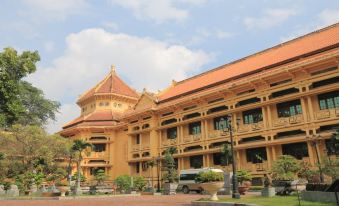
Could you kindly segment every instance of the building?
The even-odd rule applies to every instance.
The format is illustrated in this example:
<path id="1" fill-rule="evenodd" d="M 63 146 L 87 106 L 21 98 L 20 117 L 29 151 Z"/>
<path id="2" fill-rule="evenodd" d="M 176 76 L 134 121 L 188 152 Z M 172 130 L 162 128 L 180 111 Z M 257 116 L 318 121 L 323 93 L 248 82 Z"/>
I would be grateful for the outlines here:
<path id="1" fill-rule="evenodd" d="M 147 177 L 156 177 L 156 168 L 147 166 L 147 162 L 153 160 L 162 155 L 164 150 L 173 145 L 179 150 L 175 157 L 179 169 L 206 167 L 220 167 L 220 146 L 230 141 L 229 133 L 225 129 L 226 125 L 225 116 L 231 114 L 233 121 L 236 156 L 239 168 L 250 170 L 258 181 L 271 167 L 273 162 L 282 154 L 290 154 L 301 160 L 307 161 L 314 167 L 317 162 L 317 151 L 324 158 L 329 139 L 335 127 L 339 126 L 339 23 L 325 28 L 227 64 L 179 82 L 173 81 L 171 86 L 158 94 L 154 94 L 144 91 L 140 94 L 134 91 L 118 77 L 114 68 L 104 80 L 81 96 L 77 103 L 82 111 L 80 117 L 65 125 L 60 133 L 62 136 L 74 139 L 83 139 L 94 144 L 93 152 L 83 160 L 82 166 L 85 176 L 90 177 L 98 169 L 104 169 L 111 179 L 121 174 L 140 175 Z M 316 140 L 317 144 L 311 144 Z"/>

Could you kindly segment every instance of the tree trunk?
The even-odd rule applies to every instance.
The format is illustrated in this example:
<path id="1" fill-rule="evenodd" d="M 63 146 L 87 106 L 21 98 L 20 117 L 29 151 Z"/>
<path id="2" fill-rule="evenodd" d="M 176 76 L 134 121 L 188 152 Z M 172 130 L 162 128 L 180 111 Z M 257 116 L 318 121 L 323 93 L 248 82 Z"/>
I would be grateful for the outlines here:
<path id="1" fill-rule="evenodd" d="M 75 191 L 76 195 L 80 195 L 82 194 L 81 189 L 80 183 L 81 179 L 81 169 L 80 165 L 81 161 L 81 158 L 79 158 L 79 160 L 77 162 L 77 183 Z"/>

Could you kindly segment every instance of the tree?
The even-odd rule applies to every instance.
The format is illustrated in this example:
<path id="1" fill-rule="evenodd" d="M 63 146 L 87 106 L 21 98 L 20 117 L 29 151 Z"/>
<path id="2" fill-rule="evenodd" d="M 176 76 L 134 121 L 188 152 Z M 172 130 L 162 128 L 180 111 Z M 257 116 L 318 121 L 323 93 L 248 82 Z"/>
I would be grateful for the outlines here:
<path id="1" fill-rule="evenodd" d="M 57 160 L 63 160 L 67 153 L 69 140 L 63 138 L 58 135 L 49 135 L 41 128 L 37 126 L 30 126 L 14 125 L 6 132 L 0 130 L 0 149 L 6 157 L 6 164 L 7 169 L 4 174 L 5 177 L 15 179 L 21 181 L 22 189 L 27 189 L 27 185 L 33 177 L 37 185 L 39 178 L 47 176 L 54 172 L 59 166 Z"/>
<path id="2" fill-rule="evenodd" d="M 100 169 L 96 171 L 94 178 L 98 183 L 98 185 L 100 185 L 107 179 L 107 175 L 106 175 L 104 170 Z"/>
<path id="3" fill-rule="evenodd" d="M 115 180 L 116 181 L 114 181 L 118 188 L 121 192 L 125 192 L 131 189 L 131 177 L 128 175 L 120 175 L 122 176 L 118 176 Z"/>
<path id="4" fill-rule="evenodd" d="M 328 154 L 331 155 L 337 155 L 338 157 L 339 153 L 339 129 L 338 127 L 334 133 L 333 132 L 331 139 L 330 137 L 330 142 L 329 142 L 327 150 L 328 150 Z"/>
<path id="5" fill-rule="evenodd" d="M 316 171 L 311 169 L 311 164 L 310 166 L 309 162 L 303 161 L 300 164 L 300 168 L 298 172 L 298 176 L 301 178 L 305 179 L 309 182 L 311 182 L 313 178 L 316 173 Z"/>
<path id="6" fill-rule="evenodd" d="M 250 172 L 246 170 L 238 170 L 237 173 L 236 172 L 238 182 L 242 185 L 244 181 L 250 181 L 252 180 L 252 176 Z"/>
<path id="7" fill-rule="evenodd" d="M 72 148 L 73 151 L 77 153 L 77 173 L 78 175 L 77 180 L 76 193 L 77 195 L 81 194 L 80 180 L 81 178 L 80 173 L 81 175 L 81 165 L 80 165 L 83 158 L 82 155 L 82 153 L 85 149 L 93 147 L 91 146 L 93 145 L 82 140 L 74 140 Z"/>
<path id="8" fill-rule="evenodd" d="M 71 179 L 71 180 L 76 181 L 77 181 L 78 176 L 78 172 L 75 172 Z M 80 177 L 80 182 L 85 182 L 86 180 L 86 178 L 81 172 Z"/>
<path id="9" fill-rule="evenodd" d="M 22 80 L 23 78 L 36 71 L 36 63 L 41 60 L 37 51 L 31 52 L 26 50 L 19 55 L 16 50 L 12 48 L 5 48 L 0 54 L 0 127 L 4 128 L 8 128 L 13 124 L 21 122 L 25 124 L 37 124 L 42 125 L 49 119 L 54 119 L 57 111 L 59 107 L 58 103 L 45 99 L 41 90 L 34 87 L 30 84 Z"/>
<path id="10" fill-rule="evenodd" d="M 297 159 L 292 156 L 288 155 L 281 155 L 273 164 L 272 168 L 273 178 L 277 180 L 293 180 L 296 176 L 300 168 L 299 164 L 297 160 Z"/>
<path id="11" fill-rule="evenodd" d="M 142 176 L 135 176 L 137 177 L 133 177 L 134 188 L 138 191 L 143 191 L 146 185 L 146 182 L 144 177 Z"/>
<path id="12" fill-rule="evenodd" d="M 231 162 L 232 164 L 232 152 L 229 146 L 229 144 L 223 144 L 221 150 L 221 165 L 226 166 L 228 166 Z"/>
<path id="13" fill-rule="evenodd" d="M 322 169 L 324 174 L 325 174 L 331 177 L 333 181 L 339 178 L 339 159 L 337 158 L 333 160 L 325 158 L 324 157 L 323 162 L 324 165 Z"/>
<path id="14" fill-rule="evenodd" d="M 178 180 L 178 176 L 176 168 L 175 161 L 173 157 L 173 155 L 176 151 L 176 149 L 175 147 L 171 147 L 167 149 L 166 148 L 164 159 L 165 163 L 164 167 L 166 172 L 163 177 L 164 180 L 169 183 L 173 183 L 177 181 Z"/>

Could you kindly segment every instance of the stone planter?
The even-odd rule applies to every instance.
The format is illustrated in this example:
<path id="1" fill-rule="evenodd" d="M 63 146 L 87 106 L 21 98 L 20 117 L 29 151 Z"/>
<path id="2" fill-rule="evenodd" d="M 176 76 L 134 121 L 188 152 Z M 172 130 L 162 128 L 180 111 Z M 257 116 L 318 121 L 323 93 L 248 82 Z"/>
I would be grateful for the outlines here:
<path id="1" fill-rule="evenodd" d="M 66 192 L 70 190 L 70 187 L 68 186 L 57 186 L 57 187 L 61 194 L 60 196 L 64 197 Z"/>
<path id="2" fill-rule="evenodd" d="M 200 184 L 202 188 L 206 191 L 211 195 L 210 200 L 214 201 L 218 200 L 217 193 L 224 185 L 224 182 L 205 182 L 207 183 L 202 183 Z"/>
<path id="3" fill-rule="evenodd" d="M 178 186 L 178 184 L 176 183 L 165 183 L 164 186 L 164 194 L 167 195 L 171 195 L 176 194 L 176 190 Z"/>
<path id="4" fill-rule="evenodd" d="M 241 195 L 245 195 L 245 194 L 250 188 L 251 187 L 245 186 L 238 186 L 238 191 Z"/>

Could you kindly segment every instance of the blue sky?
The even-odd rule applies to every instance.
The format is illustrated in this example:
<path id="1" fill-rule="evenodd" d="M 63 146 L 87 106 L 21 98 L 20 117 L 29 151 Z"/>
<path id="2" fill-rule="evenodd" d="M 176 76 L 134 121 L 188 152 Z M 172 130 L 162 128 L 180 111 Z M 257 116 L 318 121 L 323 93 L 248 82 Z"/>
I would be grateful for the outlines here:
<path id="1" fill-rule="evenodd" d="M 37 72 L 27 79 L 44 91 L 47 97 L 61 102 L 62 106 L 56 122 L 51 122 L 47 128 L 51 133 L 60 130 L 62 124 L 78 116 L 80 112 L 75 103 L 78 96 L 101 80 L 109 72 L 111 63 L 116 66 L 118 74 L 134 88 L 140 91 L 144 88 L 154 92 L 167 87 L 173 78 L 178 81 L 229 62 L 235 60 L 331 24 L 339 22 L 339 1 L 333 0 L 258 0 L 254 1 L 250 0 L 134 0 L 1 0 L 0 13 L 0 47 L 13 47 L 20 52 L 26 50 L 38 50 L 41 56 Z"/>

